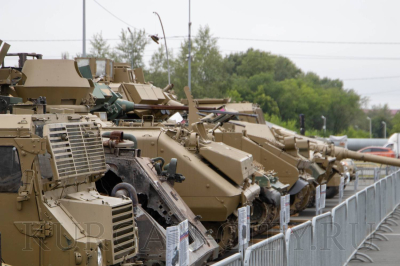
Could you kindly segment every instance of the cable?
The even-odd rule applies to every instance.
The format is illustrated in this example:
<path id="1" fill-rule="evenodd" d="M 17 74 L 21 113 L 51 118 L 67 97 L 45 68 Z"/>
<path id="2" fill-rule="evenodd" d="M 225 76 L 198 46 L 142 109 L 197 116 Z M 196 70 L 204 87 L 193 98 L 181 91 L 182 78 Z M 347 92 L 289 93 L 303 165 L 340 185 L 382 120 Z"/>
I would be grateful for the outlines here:
<path id="1" fill-rule="evenodd" d="M 121 19 L 117 16 L 115 15 L 99 3 L 95 0 L 93 0 L 94 2 L 107 12 L 114 17 L 125 24 L 133 28 L 133 29 L 137 29 L 137 28 L 133 26 Z"/>
<path id="2" fill-rule="evenodd" d="M 348 44 L 355 45 L 353 44 L 360 45 L 400 45 L 400 42 L 361 42 L 341 41 L 313 41 L 293 40 L 289 40 L 259 39 L 238 38 L 222 37 L 215 37 L 218 39 L 224 40 L 245 41 L 250 41 L 271 42 L 277 42 L 294 43 L 298 43 L 319 44 Z"/>
<path id="3" fill-rule="evenodd" d="M 340 44 L 363 45 L 400 45 L 400 42 L 361 42 L 339 41 L 314 41 L 292 40 L 285 40 L 263 39 L 254 39 L 240 38 L 218 37 L 214 37 L 221 40 L 240 41 L 246 41 L 269 42 L 273 42 L 296 43 L 319 44 Z M 48 39 L 46 40 L 8 40 L 15 42 L 33 42 L 38 41 L 42 42 L 61 41 L 83 41 L 79 39 L 61 40 Z M 116 16 L 110 12 L 102 6 L 95 0 L 94 1 L 113 16 L 127 25 L 131 27 L 136 28 L 127 23 Z M 167 36 L 166 39 L 185 39 L 187 36 Z M 103 39 L 106 40 L 120 40 L 111 38 L 109 39 Z M 196 35 L 191 37 L 196 38 Z M 162 39 L 162 37 L 159 38 Z"/>
<path id="4" fill-rule="evenodd" d="M 400 78 L 400 76 L 387 76 L 385 77 L 378 77 L 362 78 L 358 78 L 344 79 L 341 80 L 345 81 L 351 81 L 366 80 L 384 79 L 391 79 Z"/>

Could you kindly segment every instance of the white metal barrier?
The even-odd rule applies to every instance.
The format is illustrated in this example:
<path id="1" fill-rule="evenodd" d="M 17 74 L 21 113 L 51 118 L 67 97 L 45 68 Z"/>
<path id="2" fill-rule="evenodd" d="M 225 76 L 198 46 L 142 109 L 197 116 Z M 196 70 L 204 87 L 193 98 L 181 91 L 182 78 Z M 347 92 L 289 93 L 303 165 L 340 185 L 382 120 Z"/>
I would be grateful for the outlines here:
<path id="1" fill-rule="evenodd" d="M 372 259 L 359 251 L 360 247 L 379 250 L 375 243 L 368 241 L 374 238 L 382 240 L 389 240 L 379 231 L 391 231 L 390 225 L 397 225 L 395 218 L 400 219 L 398 207 L 400 203 L 400 170 L 385 177 L 349 198 L 344 202 L 333 208 L 332 211 L 315 217 L 310 221 L 288 229 L 285 234 L 279 234 L 249 247 L 245 253 L 244 264 L 239 253 L 229 257 L 212 265 L 217 266 L 256 266 L 260 265 L 297 266 L 317 266 L 321 265 L 332 266 L 346 265 L 353 258 L 372 262 Z"/>
<path id="2" fill-rule="evenodd" d="M 215 266 L 241 266 L 243 265 L 243 261 L 242 256 L 240 253 L 237 253 L 220 261 L 212 265 Z"/>
<path id="3" fill-rule="evenodd" d="M 332 209 L 332 257 L 331 264 L 332 266 L 337 265 L 342 265 L 346 262 L 347 258 L 346 250 L 347 244 L 346 232 L 347 212 L 347 203 L 343 202 L 337 206 Z"/>
<path id="4" fill-rule="evenodd" d="M 251 246 L 246 250 L 244 262 L 245 266 L 255 265 L 272 266 L 283 266 L 287 265 L 286 249 L 286 245 L 285 238 L 284 234 L 281 233 L 266 239 L 258 243 Z"/>
<path id="5" fill-rule="evenodd" d="M 312 224 L 310 220 L 304 223 L 294 227 L 288 229 L 286 233 L 287 257 L 287 265 L 293 266 L 312 265 Z"/>
<path id="6" fill-rule="evenodd" d="M 322 265 L 329 265 L 331 256 L 331 252 L 332 244 L 329 237 L 332 235 L 332 216 L 330 212 L 314 217 L 312 220 L 313 237 L 312 242 L 312 255 L 313 259 L 312 261 L 313 265 L 317 266 Z"/>

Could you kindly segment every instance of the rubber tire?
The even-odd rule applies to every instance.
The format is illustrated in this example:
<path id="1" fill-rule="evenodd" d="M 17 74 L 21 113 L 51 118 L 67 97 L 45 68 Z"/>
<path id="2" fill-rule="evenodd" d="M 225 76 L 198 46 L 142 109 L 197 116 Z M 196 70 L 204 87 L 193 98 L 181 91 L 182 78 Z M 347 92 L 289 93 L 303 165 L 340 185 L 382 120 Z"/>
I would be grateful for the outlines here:
<path id="1" fill-rule="evenodd" d="M 326 198 L 329 199 L 333 198 L 335 196 L 339 193 L 339 187 L 337 186 L 330 186 L 326 188 Z"/>

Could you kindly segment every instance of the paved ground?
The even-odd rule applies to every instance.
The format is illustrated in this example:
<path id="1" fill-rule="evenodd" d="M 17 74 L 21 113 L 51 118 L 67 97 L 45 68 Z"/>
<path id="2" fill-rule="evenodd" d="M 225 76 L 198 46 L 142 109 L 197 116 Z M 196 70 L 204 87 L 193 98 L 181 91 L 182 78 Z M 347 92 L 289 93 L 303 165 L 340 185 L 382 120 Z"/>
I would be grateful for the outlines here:
<path id="1" fill-rule="evenodd" d="M 373 259 L 373 265 L 385 265 L 392 266 L 396 265 L 396 266 L 400 265 L 400 226 L 390 226 L 395 231 L 392 233 L 383 234 L 389 238 L 389 241 L 380 241 L 376 240 L 372 241 L 380 248 L 380 251 L 373 251 L 364 249 L 359 251 L 367 255 Z M 352 266 L 363 265 L 372 265 L 369 263 L 367 264 L 362 262 L 356 261 L 352 261 L 348 264 Z"/>

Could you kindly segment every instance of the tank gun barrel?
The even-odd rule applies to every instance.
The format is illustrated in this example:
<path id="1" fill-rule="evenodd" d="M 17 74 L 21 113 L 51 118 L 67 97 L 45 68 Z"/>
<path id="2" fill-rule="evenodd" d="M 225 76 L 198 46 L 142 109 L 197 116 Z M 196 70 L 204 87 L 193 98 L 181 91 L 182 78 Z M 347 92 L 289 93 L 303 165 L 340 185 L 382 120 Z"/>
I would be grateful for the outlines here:
<path id="1" fill-rule="evenodd" d="M 159 105 L 140 104 L 135 104 L 135 109 L 138 110 L 180 110 L 187 111 L 189 107 L 185 106 Z M 214 110 L 217 108 L 211 107 L 199 107 L 196 109 L 201 110 Z"/>
<path id="2" fill-rule="evenodd" d="M 400 159 L 394 158 L 390 158 L 376 155 L 361 153 L 338 147 L 334 147 L 334 154 L 337 159 L 343 159 L 348 158 L 361 161 L 377 163 L 395 166 L 400 167 Z"/>

